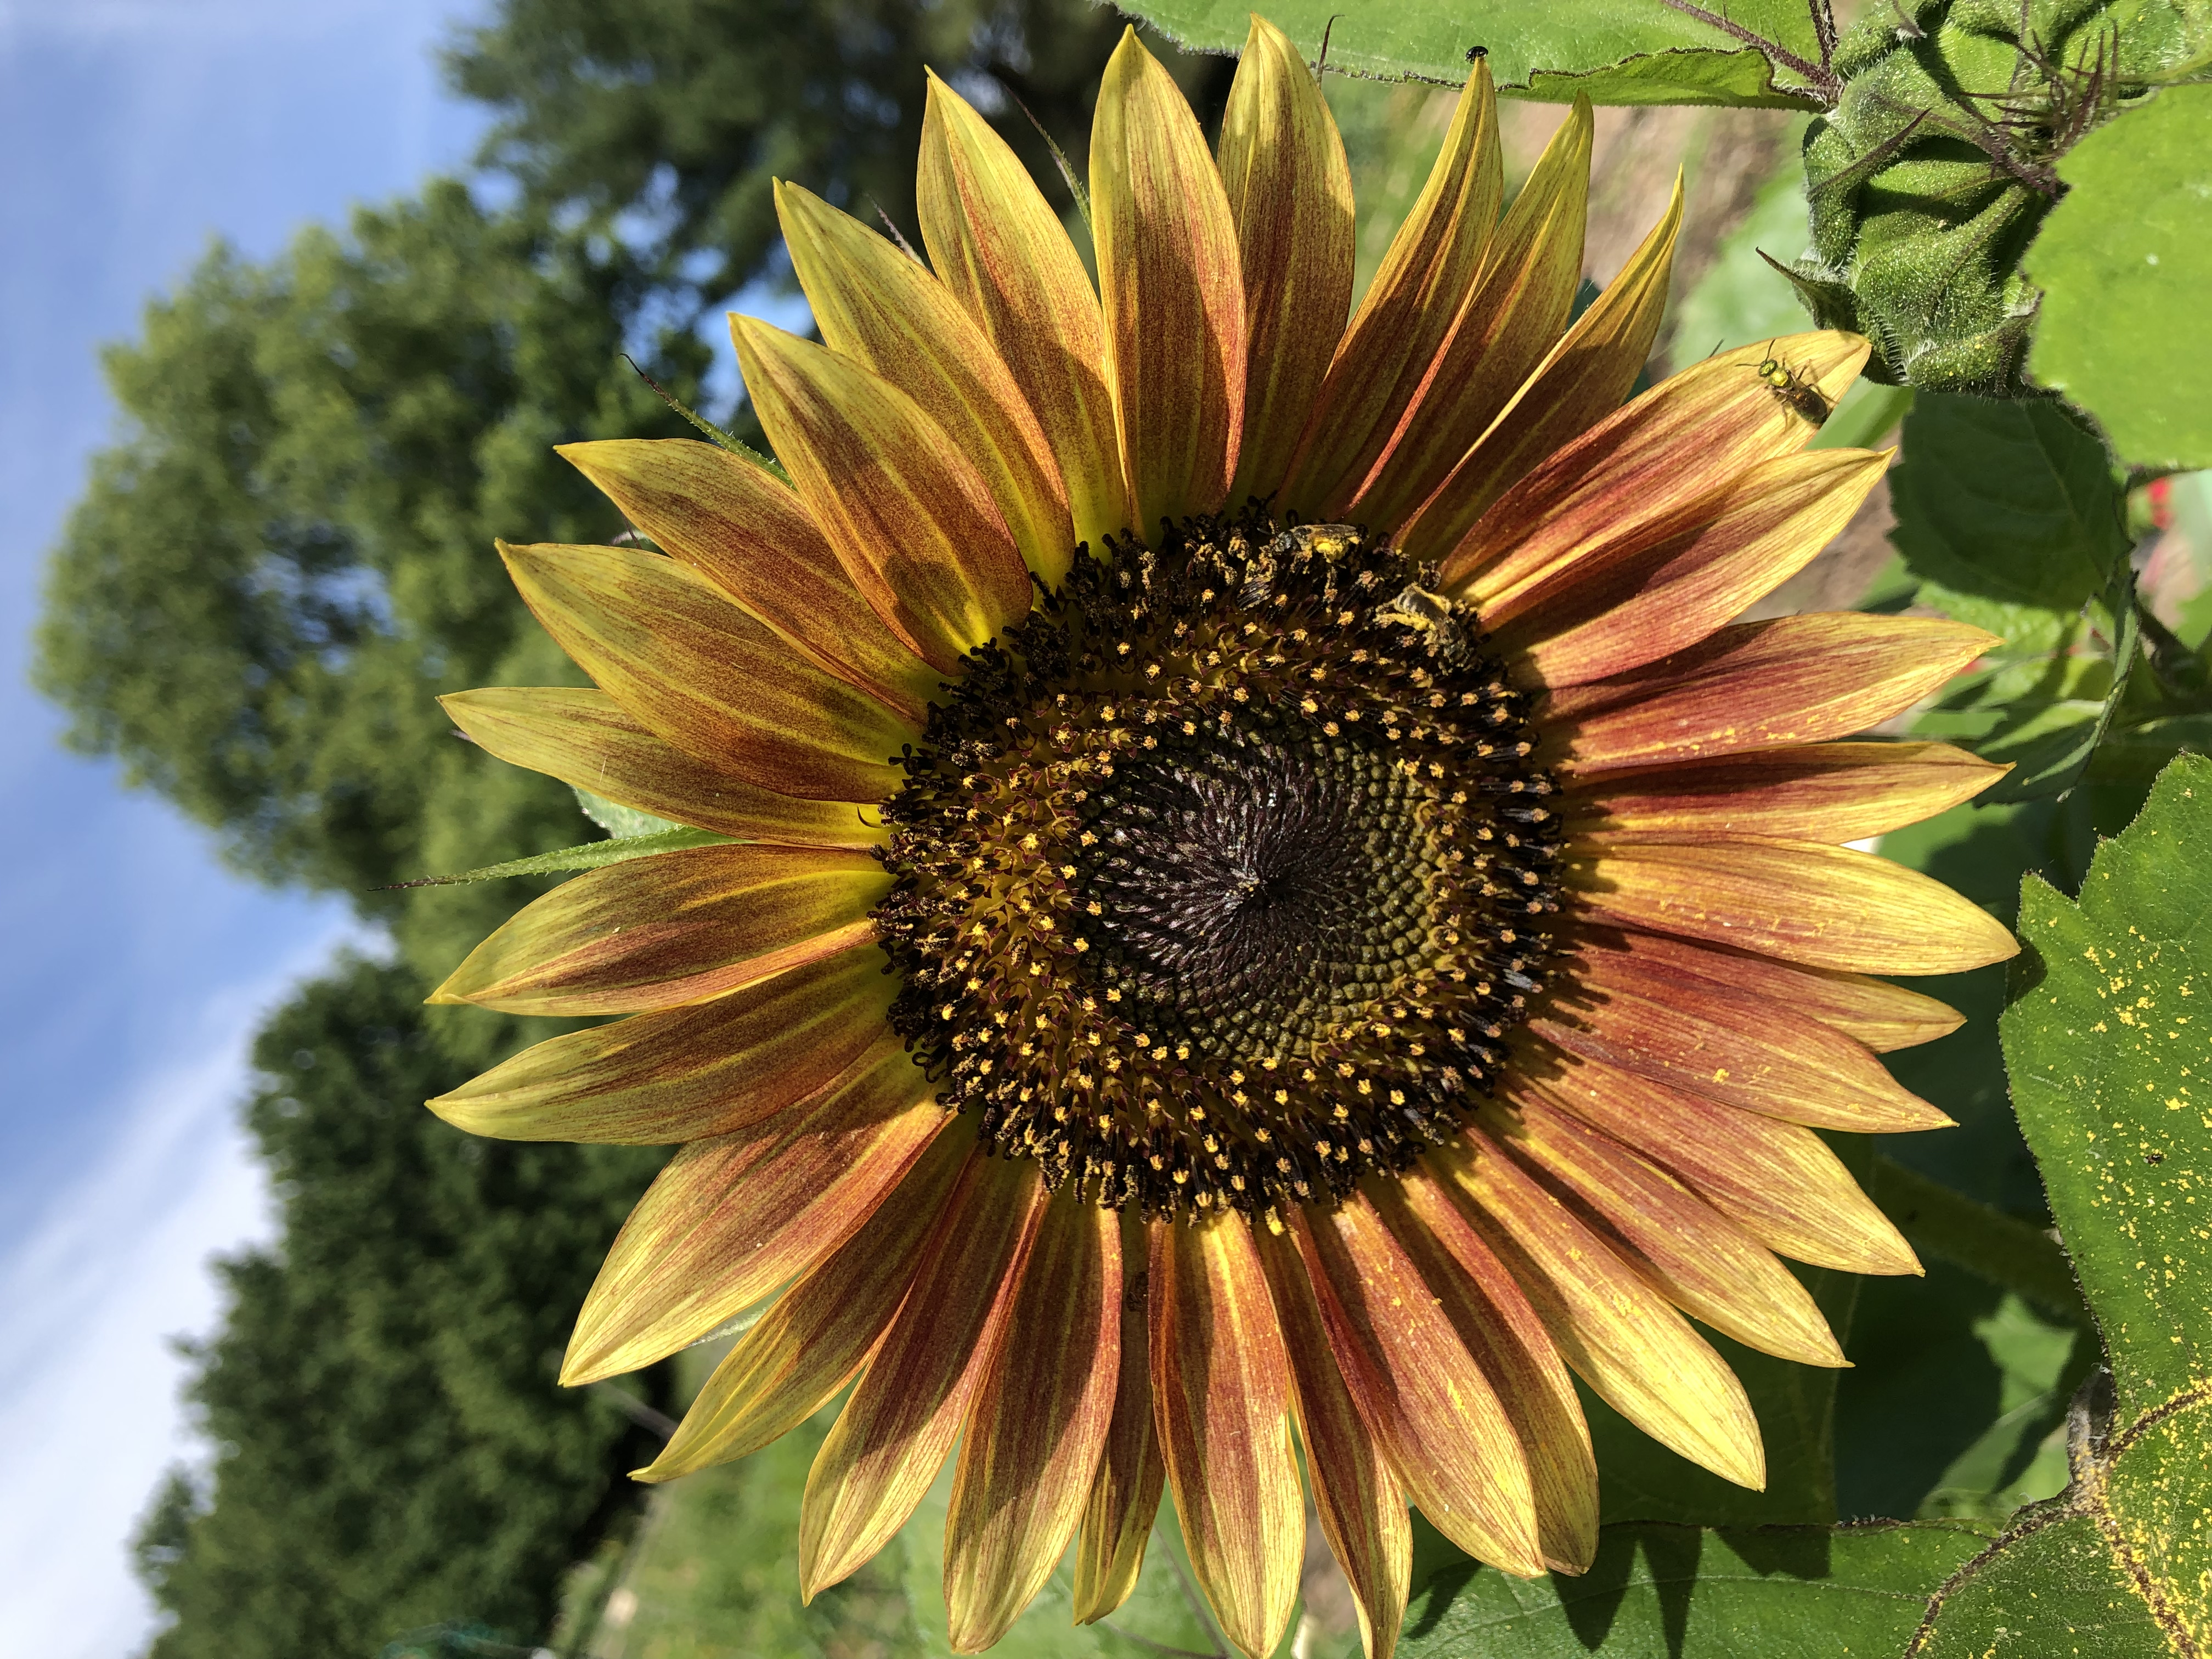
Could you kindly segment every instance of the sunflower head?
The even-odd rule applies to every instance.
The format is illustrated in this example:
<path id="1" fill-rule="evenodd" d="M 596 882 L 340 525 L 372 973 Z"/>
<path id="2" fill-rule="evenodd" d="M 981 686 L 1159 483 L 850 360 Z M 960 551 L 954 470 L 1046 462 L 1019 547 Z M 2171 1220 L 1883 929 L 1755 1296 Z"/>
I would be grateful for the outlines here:
<path id="1" fill-rule="evenodd" d="M 1376 1655 L 1393 1647 L 1410 1571 L 1409 1504 L 1467 1552 L 1516 1573 L 1581 1570 L 1595 1545 L 1597 1473 L 1571 1374 L 1675 1451 L 1750 1486 L 1764 1471 L 1744 1391 L 1691 1321 L 1810 1364 L 1842 1363 L 1819 1310 L 1777 1257 L 1883 1273 L 1917 1266 L 1814 1131 L 1927 1128 L 1948 1121 L 1893 1083 L 1875 1053 L 1942 1035 L 1957 1016 L 1875 975 L 1953 972 L 2011 952 L 2003 930 L 1939 885 L 1846 846 L 1969 797 L 1997 772 L 1943 746 L 1847 740 L 1923 697 L 1989 642 L 1945 622 L 1844 615 L 1733 622 L 1840 529 L 1887 458 L 1805 446 L 1867 356 L 1856 337 L 1817 332 L 1718 355 L 1631 399 L 1662 311 L 1680 192 L 1611 287 L 1577 316 L 1591 112 L 1578 102 L 1508 209 L 1487 71 L 1476 63 L 1429 181 L 1355 310 L 1349 170 L 1316 77 L 1283 33 L 1255 20 L 1215 148 L 1133 32 L 1108 66 L 1089 157 L 1097 284 L 1012 151 L 947 86 L 932 82 L 917 192 L 927 264 L 793 185 L 777 202 L 822 343 L 733 319 L 739 362 L 780 469 L 698 443 L 599 442 L 568 448 L 647 544 L 504 550 L 522 594 L 598 689 L 475 691 L 446 705 L 493 752 L 707 834 L 584 875 L 526 908 L 464 962 L 438 996 L 514 1012 L 629 1017 L 550 1040 L 432 1104 L 486 1134 L 681 1145 L 617 1241 L 580 1319 L 563 1375 L 576 1382 L 632 1370 L 746 1321 L 648 1480 L 748 1453 L 852 1389 L 814 1464 L 799 1524 L 806 1593 L 848 1577 L 903 1524 L 957 1443 L 945 1577 L 955 1645 L 996 1641 L 1073 1547 L 1074 1616 L 1095 1620 L 1129 1595 L 1164 1489 L 1224 1632 L 1255 1656 L 1277 1645 L 1296 1597 L 1307 1511 L 1297 1460 Z"/>

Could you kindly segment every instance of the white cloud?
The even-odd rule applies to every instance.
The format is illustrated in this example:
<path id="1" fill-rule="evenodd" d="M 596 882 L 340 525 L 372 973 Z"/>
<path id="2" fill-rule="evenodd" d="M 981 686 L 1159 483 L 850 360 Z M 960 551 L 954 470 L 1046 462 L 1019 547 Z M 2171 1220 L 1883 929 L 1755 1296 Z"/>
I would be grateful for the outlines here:
<path id="1" fill-rule="evenodd" d="M 335 929 L 259 983 L 224 988 L 206 999 L 198 1052 L 136 1082 L 110 1153 L 52 1200 L 43 1220 L 0 1265 L 0 1556 L 12 1581 L 0 1644 L 3 1659 L 119 1659 L 139 1650 L 151 1628 L 152 1607 L 128 1570 L 126 1543 L 166 1465 L 197 1456 L 177 1395 L 183 1366 L 167 1346 L 172 1334 L 207 1331 L 218 1311 L 209 1257 L 269 1235 L 272 1224 L 264 1182 L 236 1120 L 247 1080 L 246 1044 L 258 1019 L 299 975 L 325 960 L 343 932 Z"/>

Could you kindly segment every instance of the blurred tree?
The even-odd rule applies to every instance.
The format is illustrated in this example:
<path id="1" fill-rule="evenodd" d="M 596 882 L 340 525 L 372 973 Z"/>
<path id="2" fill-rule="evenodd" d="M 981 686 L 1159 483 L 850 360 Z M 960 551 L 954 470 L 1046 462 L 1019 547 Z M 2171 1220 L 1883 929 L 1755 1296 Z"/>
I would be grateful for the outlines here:
<path id="1" fill-rule="evenodd" d="M 420 1102 L 466 1076 L 427 1034 L 413 975 L 356 957 L 307 988 L 261 1032 L 254 1054 L 263 1081 L 246 1113 L 280 1205 L 281 1242 L 220 1263 L 229 1308 L 220 1334 L 186 1350 L 197 1370 L 189 1396 L 216 1455 L 202 1480 L 174 1474 L 142 1527 L 137 1553 L 142 1572 L 172 1620 L 150 1659 L 278 1659 L 373 1653 L 399 1629 L 451 1620 L 477 1620 L 523 1639 L 542 1632 L 575 1552 L 628 1498 L 619 1471 L 650 1459 L 651 1443 L 601 1395 L 558 1389 L 554 1378 L 569 1320 L 623 1217 L 659 1160 L 649 1149 L 517 1146 L 467 1137 L 421 1109 Z"/>

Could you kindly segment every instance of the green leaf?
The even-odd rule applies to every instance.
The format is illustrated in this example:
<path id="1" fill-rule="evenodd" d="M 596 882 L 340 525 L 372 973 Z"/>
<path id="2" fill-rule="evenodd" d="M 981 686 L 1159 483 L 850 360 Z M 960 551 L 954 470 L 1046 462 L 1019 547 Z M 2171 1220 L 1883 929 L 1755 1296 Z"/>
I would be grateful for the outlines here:
<path id="1" fill-rule="evenodd" d="M 653 854 L 732 842 L 736 838 L 686 826 L 660 832 L 590 842 L 575 847 L 513 860 L 456 874 L 428 878 L 392 884 L 398 889 L 458 884 L 520 876 L 581 872 Z"/>
<path id="2" fill-rule="evenodd" d="M 2069 192 L 2052 210 L 2026 258 L 2027 272 L 2045 290 L 2041 318 L 2029 359 L 2033 376 L 2094 413 L 2122 456 L 2138 465 L 2171 469 L 2212 466 L 2212 86 L 2173 86 L 2085 137 L 2058 165 Z"/>
<path id="3" fill-rule="evenodd" d="M 1328 64 L 1343 71 L 1388 79 L 1420 79 L 1456 85 L 1466 79 L 1470 49 L 1484 48 L 1501 93 L 1564 101 L 1582 92 L 1601 105 L 1689 104 L 1803 109 L 1815 106 L 1802 93 L 1778 85 L 1766 56 L 1740 39 L 1656 0 L 1278 0 L 1265 14 L 1313 58 L 1318 58 L 1324 29 L 1329 29 Z M 1246 39 L 1250 9 L 1241 0 L 1135 0 L 1121 6 L 1188 48 L 1235 52 Z M 1803 60 L 1819 56 L 1807 8 L 1793 0 L 1739 0 L 1727 9 L 1733 21 Z"/>
<path id="4" fill-rule="evenodd" d="M 1469 1564 L 1437 1574 L 1414 1593 L 1398 1652 L 1408 1659 L 1583 1659 L 1594 1651 L 1613 1659 L 1836 1659 L 1838 1655 L 1892 1656 L 1901 1651 L 1920 1622 L 1930 1585 L 1942 1580 L 1989 1545 L 1988 1531 L 1954 1522 L 1838 1528 L 1781 1528 L 1720 1530 L 1642 1525 L 1608 1528 L 1587 1575 L 1523 1580 Z"/>
<path id="5" fill-rule="evenodd" d="M 619 840 L 662 833 L 682 827 L 675 822 L 615 801 L 572 785 L 578 804 L 586 817 L 607 831 L 610 837 Z"/>

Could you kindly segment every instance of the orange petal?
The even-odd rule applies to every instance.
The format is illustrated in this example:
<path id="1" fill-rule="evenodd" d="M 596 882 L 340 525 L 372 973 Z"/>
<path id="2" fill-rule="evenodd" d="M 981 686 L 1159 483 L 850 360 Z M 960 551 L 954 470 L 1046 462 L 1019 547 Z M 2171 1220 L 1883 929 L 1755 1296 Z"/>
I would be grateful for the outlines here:
<path id="1" fill-rule="evenodd" d="M 991 640 L 1029 610 L 1032 583 L 1004 516 L 976 469 L 910 396 L 858 363 L 754 319 L 732 315 L 731 324 L 748 395 L 809 512 L 854 585 L 874 609 L 936 670 L 951 675 L 963 653 Z"/>
<path id="2" fill-rule="evenodd" d="M 1839 842 L 1856 841 L 1926 819 L 1976 795 L 2008 770 L 1942 743 L 1835 743 L 1765 750 L 1641 770 L 1602 772 L 1580 783 L 1570 796 L 1566 810 L 1579 835 L 1604 841 L 1729 839 L 1743 836 Z"/>
<path id="3" fill-rule="evenodd" d="M 1540 363 L 1565 329 L 1582 272 L 1593 121 L 1589 102 L 1580 97 L 1556 131 L 1490 242 L 1480 276 L 1463 303 L 1401 426 L 1344 516 L 1377 526 L 1397 526 L 1432 492 Z"/>
<path id="4" fill-rule="evenodd" d="M 545 774 L 618 802 L 683 823 L 752 842 L 863 848 L 887 844 L 888 830 L 867 818 L 858 803 L 801 799 L 758 787 L 665 742 L 630 716 L 605 691 L 563 687 L 487 688 L 443 696 L 438 700 L 458 726 L 480 746 L 503 761 Z"/>
<path id="5" fill-rule="evenodd" d="M 1321 1528 L 1352 1590 L 1366 1659 L 1391 1659 L 1409 1594 L 1411 1528 L 1404 1492 L 1389 1462 L 1366 1428 L 1331 1354 L 1325 1322 L 1300 1253 L 1289 1238 L 1255 1231 L 1254 1241 L 1268 1281 L 1291 1370 L 1299 1429 Z"/>
<path id="6" fill-rule="evenodd" d="M 795 493 L 762 465 L 708 444 L 685 440 L 619 440 L 566 445 L 556 450 L 612 500 L 629 520 L 668 555 L 699 570 L 825 671 L 866 692 L 919 727 L 939 680 L 861 597 Z"/>
<path id="7" fill-rule="evenodd" d="M 808 1103 L 728 1135 L 690 1144 L 678 1152 L 640 1201 L 612 1245 L 579 1316 L 561 1379 L 571 1386 L 640 1369 L 698 1340 L 787 1280 L 819 1263 L 872 1213 L 948 1121 L 925 1076 L 888 1034 Z"/>
<path id="8" fill-rule="evenodd" d="M 1741 1386 L 1728 1366 L 1655 1290 L 1563 1205 L 1477 1130 L 1469 1128 L 1463 1141 L 1430 1154 L 1430 1163 L 1449 1176 L 1477 1231 L 1512 1271 L 1567 1363 L 1616 1410 L 1669 1449 L 1733 1482 L 1755 1489 L 1764 1486 L 1765 1466 L 1758 1427 Z"/>
<path id="9" fill-rule="evenodd" d="M 850 1576 L 886 1544 L 918 1504 L 945 1461 L 978 1386 L 993 1361 L 1023 1276 L 1047 1197 L 1034 1160 L 998 1158 L 978 1152 L 970 1158 L 913 1280 L 909 1296 L 817 1455 L 803 1495 L 799 1533 L 801 1595 L 806 1600 Z"/>
<path id="10" fill-rule="evenodd" d="M 1305 1510 L 1290 1437 L 1288 1363 L 1258 1257 L 1245 1219 L 1231 1214 L 1189 1223 L 1152 1223 L 1149 1261 L 1152 1388 L 1165 1466 L 1191 1563 L 1228 1640 L 1251 1659 L 1266 1659 L 1280 1641 L 1297 1595 L 1304 1551 Z"/>
<path id="11" fill-rule="evenodd" d="M 1515 592 L 1633 532 L 1672 522 L 1748 466 L 1802 449 L 1819 429 L 1759 377 L 1756 365 L 1769 356 L 1790 365 L 1832 403 L 1854 380 L 1869 352 L 1868 343 L 1856 335 L 1819 331 L 1717 354 L 1647 392 L 1553 455 L 1499 497 L 1442 561 L 1442 579 L 1455 596 L 1471 600 L 1486 614 L 1510 602 Z"/>
<path id="12" fill-rule="evenodd" d="M 1058 218 L 1005 141 L 957 94 L 931 73 L 921 137 L 916 203 L 922 236 L 936 273 L 994 345 L 1040 422 L 1066 480 L 1075 538 L 1097 548 L 1103 536 L 1129 526 L 1111 400 L 1103 372 L 1104 345 L 1098 304 L 1085 267 Z"/>
<path id="13" fill-rule="evenodd" d="M 1888 455 L 1836 447 L 1778 458 L 1746 470 L 1732 487 L 1661 538 L 1639 548 L 1634 536 L 1559 568 L 1542 582 L 1529 584 L 1482 619 L 1506 655 L 1522 655 L 1530 673 L 1547 687 L 1583 684 L 1643 666 L 1705 639 L 1811 561 L 1844 526 L 1888 465 Z"/>
<path id="14" fill-rule="evenodd" d="M 1838 1031 L 1783 1006 L 1671 975 L 1650 973 L 1634 957 L 1606 951 L 1586 942 L 1579 969 L 1558 973 L 1549 999 L 1527 1027 L 1532 1034 L 1565 1050 L 1750 1110 L 1808 1126 L 1871 1133 L 1898 1133 L 1946 1127 L 1953 1121 L 1897 1084 L 1870 1050 Z"/>
<path id="15" fill-rule="evenodd" d="M 1539 1069 L 1514 1085 L 1516 1097 L 1528 1088 L 1662 1165 L 1771 1249 L 1801 1261 L 1854 1272 L 1888 1275 L 1918 1273 L 1921 1266 L 1901 1235 L 1859 1188 L 1832 1150 L 1811 1130 L 1747 1112 L 1595 1062 L 1576 1059 Z"/>
<path id="16" fill-rule="evenodd" d="M 1327 509 L 1353 500 L 1424 387 L 1455 318 L 1477 280 L 1497 222 L 1504 181 L 1494 90 L 1486 62 L 1478 60 L 1470 75 L 1431 172 L 1380 264 L 1333 360 L 1281 500 L 1307 518 L 1332 516 Z"/>
<path id="17" fill-rule="evenodd" d="M 1456 546 L 1492 501 L 1533 467 L 1620 407 L 1649 357 L 1667 304 L 1672 258 L 1683 214 L 1682 184 L 1679 172 L 1667 211 L 1613 282 L 1583 314 L 1401 531 L 1397 543 L 1416 562 L 1437 561 Z"/>
<path id="18" fill-rule="evenodd" d="M 1561 942 L 1567 953 L 1588 947 L 1626 956 L 1659 981 L 1680 981 L 1790 1011 L 1834 1028 L 1879 1053 L 1930 1042 L 1958 1028 L 1964 1018 L 1936 1000 L 1869 976 L 1812 969 L 1750 952 L 1639 930 L 1583 927 Z M 1650 994 L 1664 998 L 1668 992 L 1655 988 Z"/>
<path id="19" fill-rule="evenodd" d="M 1125 1601 L 1137 1582 L 1164 1483 L 1164 1469 L 1151 1392 L 1146 1303 L 1141 1295 L 1143 1268 L 1132 1279 L 1128 1267 L 1146 1261 L 1146 1224 L 1127 1212 L 1119 1218 L 1120 1251 L 1126 1283 L 1120 1318 L 1118 1379 L 1109 1426 L 1084 1511 L 1074 1565 L 1073 1601 L 1074 1622 L 1086 1624 L 1109 1614 Z"/>
<path id="20" fill-rule="evenodd" d="M 981 471 L 1030 568 L 1054 586 L 1065 575 L 1073 549 L 1066 489 L 1042 428 L 990 341 L 956 299 L 925 267 L 881 236 L 800 187 L 778 181 L 775 198 L 787 246 L 824 344 L 870 369 L 913 399 Z"/>
<path id="21" fill-rule="evenodd" d="M 1122 1295 L 1119 1219 L 1068 1188 L 1048 1202 L 998 1354 L 968 1419 L 957 1460 L 946 1527 L 944 1581 L 952 1648 L 958 1652 L 976 1652 L 997 1642 L 1052 1574 L 1083 1516 L 1112 1415 L 1119 1372 Z"/>
<path id="22" fill-rule="evenodd" d="M 532 902 L 480 944 L 429 1000 L 434 1003 L 471 1003 L 507 1012 L 540 1014 L 626 1013 L 703 1001 L 834 954 L 874 937 L 868 912 L 890 889 L 890 878 L 867 854 L 841 849 L 726 844 L 658 854 L 588 871 Z"/>
<path id="23" fill-rule="evenodd" d="M 1491 1106 L 1481 1121 L 1498 1142 L 1543 1175 L 1584 1221 L 1681 1310 L 1755 1349 L 1808 1364 L 1838 1368 L 1847 1364 L 1813 1297 L 1765 1248 L 1677 1181 L 1573 1116 L 1553 1109 L 1532 1090 L 1516 1094 L 1512 1114 Z"/>
<path id="24" fill-rule="evenodd" d="M 1163 521 L 1222 506 L 1236 467 L 1243 413 L 1246 358 L 1245 321 L 1237 228 L 1212 158 L 1182 93 L 1128 27 L 1107 67 L 1094 111 L 1090 161 L 1092 222 L 1105 333 L 1105 363 L 1132 514 L 1140 534 L 1152 538 Z"/>
<path id="25" fill-rule="evenodd" d="M 1345 327 L 1352 295 L 1356 246 L 1352 186 L 1341 138 L 1314 74 L 1287 35 L 1255 14 L 1231 90 L 1218 144 L 1218 168 L 1238 236 L 1245 301 L 1248 356 L 1243 439 L 1231 503 L 1279 489 Z"/>
<path id="26" fill-rule="evenodd" d="M 820 670 L 703 577 L 672 559 L 629 549 L 542 545 L 520 547 L 501 544 L 499 548 L 522 598 L 555 639 L 627 713 L 674 746 L 775 793 L 832 801 L 876 801 L 895 793 L 902 778 L 888 763 L 916 731 L 874 698 Z"/>
<path id="27" fill-rule="evenodd" d="M 880 952 L 864 945 L 701 1006 L 643 1014 L 541 1042 L 428 1104 L 445 1120 L 472 1133 L 506 1139 L 663 1146 L 725 1134 L 772 1115 L 828 1084 L 883 1030 L 896 981 L 886 974 Z"/>
<path id="28" fill-rule="evenodd" d="M 1696 939 L 1711 939 L 1820 968 L 1905 975 L 1957 973 L 2011 957 L 2019 949 L 2009 930 L 1978 907 L 1928 876 L 1854 849 L 1803 842 L 1741 841 L 1723 842 L 1635 842 L 1605 849 L 1577 863 L 1570 879 L 1591 907 L 1620 921 Z"/>
<path id="29" fill-rule="evenodd" d="M 1472 1284 L 1431 1246 L 1419 1261 L 1366 1198 L 1356 1195 L 1331 1208 L 1295 1211 L 1291 1219 L 1342 1378 L 1422 1514 L 1460 1549 L 1510 1571 L 1532 1577 L 1544 1571 L 1544 1551 L 1525 1440 L 1476 1354 L 1494 1342 L 1481 1328 L 1491 1312 Z"/>
<path id="30" fill-rule="evenodd" d="M 1941 619 L 1817 612 L 1728 627 L 1668 658 L 1602 680 L 1551 692 L 1543 721 L 1567 769 L 1577 772 L 1695 760 L 1753 750 L 1804 744 L 1865 731 L 1929 693 L 1999 641 L 1982 630 Z"/>
<path id="31" fill-rule="evenodd" d="M 974 1146 L 973 1136 L 956 1130 L 939 1135 L 852 1237 L 793 1285 L 738 1341 L 712 1373 L 656 1461 L 635 1478 L 658 1482 L 745 1455 L 780 1437 L 811 1415 L 847 1382 L 876 1346 L 908 1293 L 921 1252 Z"/>

